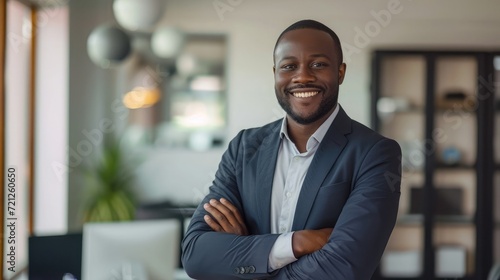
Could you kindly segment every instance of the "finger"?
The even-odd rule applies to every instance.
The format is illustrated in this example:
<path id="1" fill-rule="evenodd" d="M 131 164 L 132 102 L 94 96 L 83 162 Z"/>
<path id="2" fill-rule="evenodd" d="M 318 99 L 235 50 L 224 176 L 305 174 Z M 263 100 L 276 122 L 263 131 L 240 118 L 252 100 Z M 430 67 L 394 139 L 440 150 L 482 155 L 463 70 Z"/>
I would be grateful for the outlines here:
<path id="1" fill-rule="evenodd" d="M 212 204 L 208 203 L 207 202 L 204 206 L 205 210 L 211 215 L 211 218 L 221 226 L 223 231 L 228 232 L 232 232 L 233 225 L 231 223 L 224 213 L 223 213 L 218 209 L 221 207 L 217 207 Z"/>
<path id="2" fill-rule="evenodd" d="M 210 200 L 210 202 L 211 206 L 216 208 L 225 218 L 228 222 L 229 226 L 233 227 L 236 226 L 240 225 L 239 221 L 238 220 L 235 216 L 233 212 L 226 206 L 220 202 L 214 199 Z"/>
<path id="3" fill-rule="evenodd" d="M 221 198 L 220 201 L 223 205 L 227 207 L 233 214 L 233 215 L 236 219 L 239 225 L 242 230 L 242 234 L 245 235 L 249 234 L 244 221 L 244 220 L 239 211 L 231 202 L 224 198 Z"/>
<path id="4" fill-rule="evenodd" d="M 216 222 L 208 215 L 205 215 L 204 218 L 205 221 L 214 231 L 219 232 L 223 231 L 221 226 Z"/>
<path id="5" fill-rule="evenodd" d="M 240 224 L 244 224 L 244 221 L 238 209 L 230 202 L 226 199 L 221 197 L 220 202 L 230 210 L 239 223 Z"/>

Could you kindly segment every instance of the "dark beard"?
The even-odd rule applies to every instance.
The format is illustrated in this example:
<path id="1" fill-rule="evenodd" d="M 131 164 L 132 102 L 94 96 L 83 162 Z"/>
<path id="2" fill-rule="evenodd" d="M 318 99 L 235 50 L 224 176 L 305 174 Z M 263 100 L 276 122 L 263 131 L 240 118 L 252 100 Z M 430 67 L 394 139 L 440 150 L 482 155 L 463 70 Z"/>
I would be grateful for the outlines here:
<path id="1" fill-rule="evenodd" d="M 337 103 L 338 98 L 338 94 L 335 95 L 325 99 L 325 95 L 322 96 L 322 99 L 318 110 L 309 116 L 303 117 L 295 113 L 292 109 L 289 101 L 290 97 L 287 92 L 285 97 L 281 96 L 277 89 L 275 87 L 275 91 L 277 98 L 278 102 L 287 115 L 291 117 L 294 121 L 300 124 L 304 125 L 312 123 L 320 119 L 326 115 L 334 108 Z"/>

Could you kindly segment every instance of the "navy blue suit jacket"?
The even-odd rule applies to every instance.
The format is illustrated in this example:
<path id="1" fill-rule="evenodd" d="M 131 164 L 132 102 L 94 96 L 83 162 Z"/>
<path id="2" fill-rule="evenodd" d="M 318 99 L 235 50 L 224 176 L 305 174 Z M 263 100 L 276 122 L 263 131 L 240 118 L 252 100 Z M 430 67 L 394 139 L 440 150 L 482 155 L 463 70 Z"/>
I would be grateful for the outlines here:
<path id="1" fill-rule="evenodd" d="M 280 139 L 280 120 L 259 128 L 243 130 L 232 140 L 223 156 L 209 193 L 195 212 L 183 242 L 183 265 L 189 275 L 197 279 L 364 279 L 370 279 L 379 262 L 395 223 L 399 204 L 401 172 L 401 150 L 397 143 L 380 135 L 348 117 L 341 107 L 339 112 L 317 150 L 304 180 L 297 204 L 292 230 L 334 228 L 327 244 L 321 249 L 271 273 L 268 272 L 268 255 L 278 235 L 270 233 L 271 192 Z M 205 223 L 203 216 L 208 213 L 201 206 L 212 198 L 219 199 L 223 197 L 232 202 L 243 215 L 250 235 L 246 236 L 215 232 Z"/>

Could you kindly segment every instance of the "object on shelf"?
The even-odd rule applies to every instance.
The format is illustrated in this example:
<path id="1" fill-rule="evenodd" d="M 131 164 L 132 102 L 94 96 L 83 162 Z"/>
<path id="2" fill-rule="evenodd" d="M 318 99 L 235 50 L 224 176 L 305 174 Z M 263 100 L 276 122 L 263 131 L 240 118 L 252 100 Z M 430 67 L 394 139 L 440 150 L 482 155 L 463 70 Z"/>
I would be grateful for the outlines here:
<path id="1" fill-rule="evenodd" d="M 466 275 L 466 250 L 463 246 L 439 246 L 436 251 L 436 256 L 435 260 L 436 264 L 436 272 L 435 270 L 436 277 L 450 278 L 454 278 L 463 277 Z"/>
<path id="2" fill-rule="evenodd" d="M 422 168 L 425 162 L 424 148 L 422 144 L 421 144 L 419 140 L 414 139 L 410 141 L 403 141 L 400 143 L 402 151 L 403 162 L 402 163 L 404 168 L 409 170 L 420 169 Z"/>
<path id="3" fill-rule="evenodd" d="M 475 110 L 477 105 L 474 97 L 466 94 L 460 91 L 451 91 L 444 94 L 444 97 L 436 99 L 436 108 L 446 110 L 454 110 L 471 111 Z"/>
<path id="4" fill-rule="evenodd" d="M 445 165 L 451 166 L 455 166 L 459 164 L 461 161 L 462 157 L 462 153 L 458 148 L 453 146 L 449 146 L 444 148 L 441 153 L 441 162 Z"/>
<path id="5" fill-rule="evenodd" d="M 411 103 L 408 99 L 404 98 L 383 97 L 378 100 L 377 105 L 377 109 L 380 114 L 391 114 L 399 111 L 403 111 L 408 110 L 412 108 L 412 104 Z"/>
<path id="6" fill-rule="evenodd" d="M 441 215 L 445 216 L 452 215 L 454 216 L 459 215 L 464 215 L 462 207 L 463 203 L 463 192 L 462 188 L 458 187 L 436 187 L 434 190 L 435 205 L 434 210 L 434 215 Z M 411 187 L 410 200 L 410 207 L 409 214 L 423 214 L 424 199 L 423 194 L 423 188 L 417 187 Z"/>
<path id="7" fill-rule="evenodd" d="M 382 276 L 387 277 L 417 277 L 421 276 L 422 272 L 422 256 L 420 251 L 414 250 L 409 251 L 386 251 L 383 256 L 381 262 L 381 272 Z"/>

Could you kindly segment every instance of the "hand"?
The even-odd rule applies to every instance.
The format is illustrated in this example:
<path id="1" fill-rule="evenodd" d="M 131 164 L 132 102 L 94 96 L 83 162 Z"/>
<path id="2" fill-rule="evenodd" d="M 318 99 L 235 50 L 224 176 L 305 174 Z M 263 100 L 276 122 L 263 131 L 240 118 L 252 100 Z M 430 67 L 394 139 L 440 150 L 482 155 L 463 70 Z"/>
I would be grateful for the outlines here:
<path id="1" fill-rule="evenodd" d="M 325 229 L 313 230 L 302 230 L 294 232 L 292 238 L 292 246 L 294 255 L 297 259 L 305 255 L 310 254 L 320 249 L 327 243 L 330 236 L 334 228 L 323 228 Z"/>
<path id="2" fill-rule="evenodd" d="M 214 231 L 218 232 L 222 232 L 240 235 L 248 235 L 248 231 L 243 219 L 237 208 L 228 201 L 227 199 L 221 198 L 219 202 L 215 199 L 211 199 L 210 202 L 204 205 L 205 210 L 211 215 L 205 215 L 204 218 L 206 222 Z"/>

